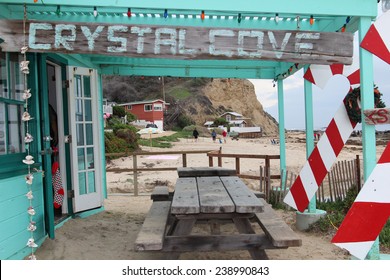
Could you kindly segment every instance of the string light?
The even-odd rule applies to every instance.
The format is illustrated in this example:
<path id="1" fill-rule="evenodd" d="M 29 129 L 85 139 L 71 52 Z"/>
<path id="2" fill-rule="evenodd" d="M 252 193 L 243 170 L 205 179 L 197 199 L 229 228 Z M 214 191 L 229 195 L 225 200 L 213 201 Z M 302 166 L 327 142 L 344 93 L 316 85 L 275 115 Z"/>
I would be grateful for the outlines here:
<path id="1" fill-rule="evenodd" d="M 343 34 L 346 30 L 346 25 L 345 23 L 341 29 L 341 31 Z"/>
<path id="2" fill-rule="evenodd" d="M 201 20 L 204 20 L 205 18 L 205 14 L 204 10 L 202 10 L 201 15 Z"/>
<path id="3" fill-rule="evenodd" d="M 241 13 L 239 13 L 238 16 L 237 20 L 239 24 L 240 22 L 241 24 L 242 17 Z"/>
<path id="4" fill-rule="evenodd" d="M 164 15 L 164 18 L 167 18 L 168 16 L 168 11 L 166 8 L 164 11 L 163 17 Z"/>
<path id="5" fill-rule="evenodd" d="M 98 16 L 98 12 L 96 7 L 95 5 L 93 12 L 94 17 L 97 17 Z"/>
<path id="6" fill-rule="evenodd" d="M 58 17 L 59 15 L 60 17 L 61 12 L 60 9 L 60 5 L 57 5 L 56 13 Z"/>
<path id="7" fill-rule="evenodd" d="M 310 25 L 313 25 L 314 23 L 314 18 L 312 14 L 310 17 L 309 23 L 310 21 Z"/>
<path id="8" fill-rule="evenodd" d="M 129 17 L 133 16 L 132 15 L 131 10 L 132 9 L 128 8 L 127 15 Z"/>
<path id="9" fill-rule="evenodd" d="M 300 29 L 300 16 L 298 16 L 296 17 L 297 23 L 297 29 Z"/>
<path id="10" fill-rule="evenodd" d="M 350 22 L 351 18 L 349 15 L 346 19 L 346 23 L 348 24 Z"/>
<path id="11" fill-rule="evenodd" d="M 279 21 L 279 15 L 280 14 L 276 13 L 275 18 L 275 22 L 278 23 Z"/>

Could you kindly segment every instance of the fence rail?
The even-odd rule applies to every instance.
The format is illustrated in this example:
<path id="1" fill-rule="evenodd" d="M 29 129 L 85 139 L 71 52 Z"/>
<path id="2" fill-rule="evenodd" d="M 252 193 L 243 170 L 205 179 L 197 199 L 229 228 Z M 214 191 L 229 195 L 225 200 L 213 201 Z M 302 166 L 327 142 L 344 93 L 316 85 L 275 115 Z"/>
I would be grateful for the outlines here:
<path id="1" fill-rule="evenodd" d="M 109 172 L 133 172 L 134 192 L 134 196 L 138 196 L 138 172 L 145 171 L 176 171 L 178 167 L 147 168 L 138 167 L 137 162 L 137 156 L 162 155 L 169 155 L 176 154 L 174 155 L 182 154 L 182 167 L 187 167 L 187 155 L 192 154 L 207 154 L 211 152 L 216 152 L 209 150 L 198 150 L 196 151 L 174 151 L 152 152 L 154 151 L 146 152 L 122 153 L 114 153 L 106 154 L 106 157 L 111 158 L 109 157 L 131 156 L 133 159 L 133 168 L 107 168 L 106 171 Z"/>

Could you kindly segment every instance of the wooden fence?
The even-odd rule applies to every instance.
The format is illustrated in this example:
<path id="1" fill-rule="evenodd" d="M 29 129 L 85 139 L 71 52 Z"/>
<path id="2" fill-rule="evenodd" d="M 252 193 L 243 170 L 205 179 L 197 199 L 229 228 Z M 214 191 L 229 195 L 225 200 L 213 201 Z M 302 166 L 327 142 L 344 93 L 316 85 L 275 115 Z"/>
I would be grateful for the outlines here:
<path id="1" fill-rule="evenodd" d="M 259 180 L 262 182 L 261 177 L 267 178 L 265 181 L 265 188 L 270 190 L 270 186 L 271 179 L 281 179 L 280 174 L 271 174 L 270 168 L 271 164 L 270 160 L 274 160 L 276 159 L 280 160 L 280 155 L 265 155 L 243 154 L 223 154 L 221 149 L 218 151 L 209 152 L 207 155 L 209 158 L 209 165 L 210 167 L 214 166 L 213 159 L 215 156 L 217 159 L 218 163 L 217 163 L 219 167 L 222 167 L 222 158 L 235 158 L 235 166 L 236 172 L 238 177 L 246 179 L 250 179 Z M 259 176 L 255 175 L 242 174 L 240 168 L 240 159 L 244 158 L 249 159 L 263 159 L 265 163 L 265 169 L 264 176 L 261 172 Z"/>
<path id="2" fill-rule="evenodd" d="M 182 154 L 182 163 L 181 167 L 187 167 L 187 155 L 192 154 L 206 154 L 209 160 L 209 166 L 212 167 L 213 165 L 213 159 L 215 156 L 218 160 L 218 166 L 222 168 L 222 158 L 235 158 L 235 169 L 238 177 L 248 179 L 260 180 L 261 176 L 245 174 L 242 174 L 240 168 L 240 159 L 244 158 L 251 159 L 264 159 L 268 172 L 264 175 L 268 178 L 273 179 L 280 179 L 280 174 L 270 174 L 270 161 L 274 159 L 280 159 L 280 155 L 259 155 L 237 154 L 222 154 L 222 147 L 218 150 L 214 151 L 207 150 L 191 151 L 172 151 L 150 152 L 121 153 L 106 154 L 106 158 L 114 157 L 127 156 L 131 156 L 133 159 L 133 168 L 107 168 L 106 171 L 109 172 L 115 172 L 119 173 L 124 172 L 133 172 L 134 192 L 134 196 L 138 196 L 138 172 L 171 171 L 176 171 L 179 166 L 173 167 L 150 168 L 140 167 L 137 166 L 137 156 L 162 155 Z M 269 190 L 270 185 L 266 186 Z"/>
<path id="3" fill-rule="evenodd" d="M 138 168 L 137 159 L 138 156 L 161 155 L 177 155 L 182 154 L 182 163 L 181 167 L 187 167 L 187 155 L 192 154 L 207 154 L 213 152 L 209 150 L 199 150 L 197 151 L 175 151 L 153 152 L 146 152 L 122 153 L 118 153 L 106 154 L 106 157 L 131 156 L 133 159 L 133 168 L 109 168 L 105 170 L 108 172 L 119 172 L 117 173 L 126 172 L 133 172 L 134 192 L 134 196 L 138 196 L 138 172 L 145 171 L 155 172 L 156 171 L 176 171 L 178 167 L 147 168 L 139 167 Z M 213 151 L 218 152 L 219 151 Z"/>
<path id="4" fill-rule="evenodd" d="M 346 160 L 337 162 L 331 169 L 331 170 L 323 181 L 320 187 L 316 193 L 316 199 L 320 202 L 341 200 L 345 199 L 347 193 L 349 189 L 354 188 L 359 192 L 362 185 L 362 175 L 359 156 L 357 155 L 354 160 L 346 161 Z M 285 180 L 280 180 L 280 185 L 269 188 L 266 186 L 270 186 L 270 179 L 265 175 L 267 174 L 266 167 L 260 166 L 260 192 L 263 192 L 267 201 L 278 204 L 283 202 L 282 201 L 297 177 L 297 175 L 286 170 Z M 283 174 L 281 174 L 280 178 L 283 178 Z"/>

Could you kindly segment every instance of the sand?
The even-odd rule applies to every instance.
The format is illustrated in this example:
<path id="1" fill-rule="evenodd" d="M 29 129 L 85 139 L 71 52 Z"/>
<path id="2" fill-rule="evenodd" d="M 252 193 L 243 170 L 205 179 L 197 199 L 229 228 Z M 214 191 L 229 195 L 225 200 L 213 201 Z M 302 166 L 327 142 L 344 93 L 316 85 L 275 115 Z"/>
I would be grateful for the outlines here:
<path id="1" fill-rule="evenodd" d="M 104 202 L 105 211 L 85 218 L 76 218 L 67 222 L 55 232 L 55 240 L 47 239 L 37 250 L 36 255 L 38 259 L 51 260 L 122 260 L 169 259 L 169 254 L 144 252 L 134 252 L 134 242 L 152 202 L 150 198 L 150 192 L 156 184 L 166 184 L 172 189 L 178 173 L 167 171 L 165 172 L 142 172 L 138 178 L 140 195 L 136 198 L 133 194 L 133 173 L 107 173 L 108 197 Z M 332 237 L 317 233 L 299 232 L 295 227 L 295 212 L 279 210 L 277 212 L 297 233 L 302 239 L 302 246 L 285 249 L 271 250 L 266 251 L 270 260 L 337 260 L 350 258 L 349 253 L 337 247 L 330 242 Z M 183 139 L 179 142 L 175 143 L 173 148 L 163 149 L 144 147 L 143 150 L 157 151 L 210 150 L 218 150 L 221 146 L 224 153 L 263 154 L 273 155 L 279 153 L 279 145 L 271 144 L 270 138 L 265 137 L 258 139 L 240 139 L 236 142 L 229 139 L 226 144 L 213 143 L 211 138 L 200 138 L 196 143 L 191 139 Z M 305 150 L 304 135 L 300 133 L 288 133 L 286 148 L 288 169 L 298 174 L 305 161 Z M 180 255 L 180 259 L 251 259 L 248 251 L 232 251 L 230 252 L 220 252 L 184 253 Z M 138 159 L 138 166 L 161 167 L 181 166 L 181 154 L 168 157 L 152 158 L 145 156 Z M 259 166 L 263 164 L 262 160 L 245 159 L 240 161 L 241 173 L 248 174 L 259 174 Z M 361 157 L 361 146 L 348 145 L 343 150 L 337 160 L 353 159 L 358 153 Z M 208 159 L 205 154 L 192 154 L 187 157 L 188 166 L 208 166 Z M 132 158 L 120 158 L 107 163 L 107 168 L 115 167 L 132 168 Z M 279 160 L 273 160 L 271 164 L 271 173 L 278 174 L 279 170 Z M 234 168 L 234 159 L 223 159 L 223 166 Z M 259 188 L 259 182 L 254 180 L 247 180 L 246 183 L 253 189 Z M 383 151 L 383 147 L 378 147 L 378 155 Z M 234 230 L 227 227 L 226 231 Z"/>

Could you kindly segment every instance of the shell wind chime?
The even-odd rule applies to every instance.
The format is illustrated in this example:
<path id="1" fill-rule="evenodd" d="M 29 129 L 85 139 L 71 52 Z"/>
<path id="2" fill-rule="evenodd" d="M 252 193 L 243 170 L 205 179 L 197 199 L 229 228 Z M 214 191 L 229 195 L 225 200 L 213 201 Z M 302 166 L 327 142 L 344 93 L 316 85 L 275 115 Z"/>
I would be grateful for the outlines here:
<path id="1" fill-rule="evenodd" d="M 27 77 L 30 72 L 29 67 L 29 63 L 30 63 L 27 59 L 27 53 L 28 49 L 26 37 L 26 31 L 27 11 L 26 4 L 24 7 L 24 19 L 23 24 L 24 40 L 23 45 L 21 49 L 21 54 L 23 55 L 23 59 L 20 63 L 20 70 L 24 77 L 24 88 L 22 98 L 25 100 L 24 111 L 22 115 L 22 120 L 25 124 L 26 131 L 24 141 L 26 146 L 27 156 L 22 160 L 27 166 L 27 174 L 25 177 L 26 182 L 27 190 L 26 196 L 29 202 L 29 206 L 26 210 L 30 219 L 26 228 L 30 233 L 30 235 L 26 243 L 27 247 L 31 248 L 31 252 L 28 259 L 33 260 L 37 260 L 34 251 L 39 246 L 35 243 L 34 234 L 37 228 L 34 219 L 36 212 L 33 206 L 33 197 L 34 199 L 32 188 L 34 177 L 31 166 L 34 164 L 34 159 L 30 152 L 30 145 L 34 140 L 33 136 L 30 134 L 29 127 L 29 123 L 33 118 L 29 112 L 29 100 L 32 96 L 31 91 L 28 87 L 27 82 Z"/>

